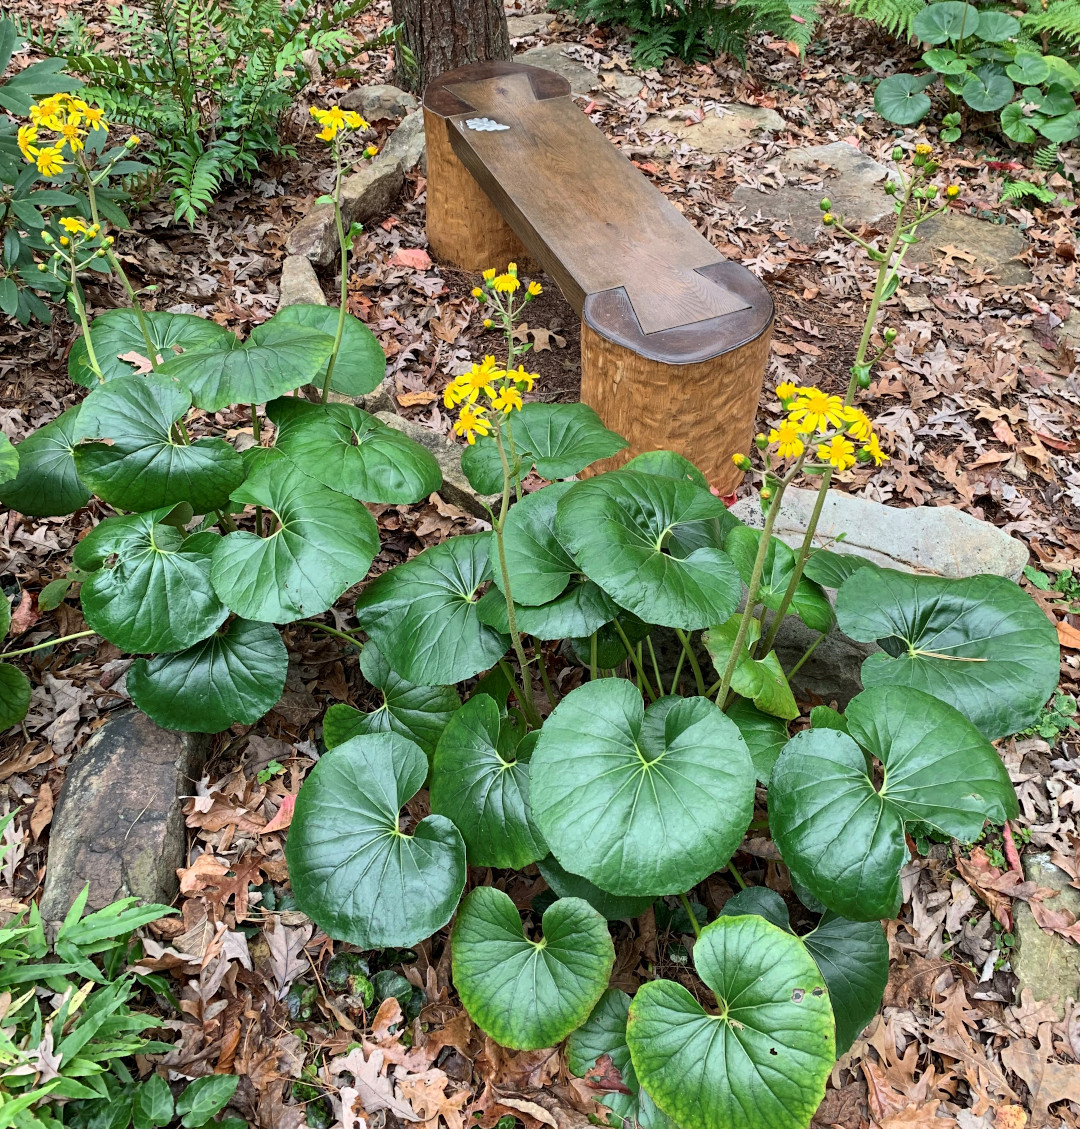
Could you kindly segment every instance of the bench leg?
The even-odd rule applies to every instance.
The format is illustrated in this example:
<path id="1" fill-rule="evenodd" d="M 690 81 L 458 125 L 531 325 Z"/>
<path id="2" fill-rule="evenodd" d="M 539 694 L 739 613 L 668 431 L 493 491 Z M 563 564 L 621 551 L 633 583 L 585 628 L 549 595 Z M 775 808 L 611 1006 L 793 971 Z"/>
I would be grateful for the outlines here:
<path id="1" fill-rule="evenodd" d="M 528 252 L 485 193 L 451 149 L 448 119 L 424 109 L 427 162 L 427 212 L 426 229 L 431 249 L 436 257 L 466 270 L 478 272 L 491 267 L 503 271 L 509 261 L 517 262 L 523 273 L 534 268 Z"/>
<path id="2" fill-rule="evenodd" d="M 685 456 L 703 471 L 711 486 L 724 496 L 736 490 L 744 475 L 731 463 L 733 453 L 749 454 L 768 356 L 771 326 L 755 340 L 705 363 L 671 364 L 651 360 L 610 341 L 582 322 L 581 341 L 581 400 L 597 411 L 606 426 L 627 438 L 630 448 L 613 458 L 596 463 L 584 473 L 593 474 L 612 469 L 636 455 L 651 450 L 669 449 Z"/>

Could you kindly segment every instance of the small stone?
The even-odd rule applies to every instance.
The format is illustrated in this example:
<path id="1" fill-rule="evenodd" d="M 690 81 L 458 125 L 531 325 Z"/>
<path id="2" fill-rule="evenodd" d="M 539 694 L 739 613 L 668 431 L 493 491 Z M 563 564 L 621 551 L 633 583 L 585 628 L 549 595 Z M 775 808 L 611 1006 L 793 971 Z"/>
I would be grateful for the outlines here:
<path id="1" fill-rule="evenodd" d="M 418 103 L 415 96 L 393 85 L 387 84 L 373 84 L 349 91 L 340 101 L 340 106 L 344 109 L 359 112 L 361 116 L 370 122 L 401 118 L 418 107 Z"/>
<path id="2" fill-rule="evenodd" d="M 1066 998 L 1080 999 L 1080 947 L 1059 934 L 1044 931 L 1035 920 L 1027 903 L 1016 899 L 1013 904 L 1014 914 L 1014 945 L 1011 960 L 1012 970 L 1017 978 L 1016 998 L 1019 1003 L 1021 991 L 1030 990 L 1036 1001 L 1049 1001 L 1060 1018 L 1064 1018 Z M 1069 875 L 1052 863 L 1047 853 L 1027 853 L 1023 860 L 1025 877 L 1040 887 L 1059 891 L 1058 896 L 1047 900 L 1046 905 L 1056 910 L 1067 911 L 1080 919 L 1080 891 L 1071 885 Z"/>
<path id="3" fill-rule="evenodd" d="M 612 91 L 621 99 L 639 98 L 647 89 L 644 80 L 638 75 L 627 73 L 612 69 L 614 70 L 600 72 L 599 76 L 603 89 Z"/>
<path id="4" fill-rule="evenodd" d="M 786 224 L 795 238 L 808 244 L 825 237 L 828 231 L 821 223 L 820 199 L 826 196 L 831 199 L 833 212 L 842 216 L 847 227 L 855 231 L 864 225 L 879 227 L 893 217 L 893 198 L 884 193 L 883 186 L 887 179 L 899 180 L 897 174 L 844 141 L 825 145 L 804 147 L 788 151 L 780 162 L 780 170 L 790 181 L 774 193 L 747 186 L 737 186 L 732 197 L 735 204 Z M 826 173 L 821 187 L 805 188 L 796 182 L 805 171 Z"/>
<path id="5" fill-rule="evenodd" d="M 420 165 L 422 172 L 426 172 L 425 136 L 422 110 L 415 110 L 404 118 L 390 136 L 383 149 L 381 156 L 383 160 L 396 160 L 405 174 Z"/>
<path id="6" fill-rule="evenodd" d="M 308 48 L 301 52 L 301 61 L 307 69 L 309 73 L 309 82 L 313 84 L 321 83 L 323 77 L 323 73 L 319 59 L 319 51 L 315 48 Z"/>
<path id="7" fill-rule="evenodd" d="M 705 154 L 717 154 L 739 150 L 750 144 L 756 134 L 762 131 L 774 132 L 783 128 L 785 122 L 775 110 L 739 103 L 724 105 L 708 113 L 700 123 L 680 118 L 669 119 L 662 116 L 649 117 L 644 124 L 644 129 L 669 133 Z M 656 156 L 665 157 L 671 153 L 670 146 L 660 145 L 656 147 Z M 687 106 L 687 113 L 695 112 L 693 108 Z"/>
<path id="8" fill-rule="evenodd" d="M 534 36 L 547 31 L 553 18 L 551 12 L 542 12 L 517 15 L 507 15 L 507 27 L 510 40 L 512 41 L 529 36 Z"/>
<path id="9" fill-rule="evenodd" d="M 40 908 L 46 922 L 60 922 L 85 884 L 90 886 L 87 911 L 99 909 L 122 897 L 135 896 L 146 902 L 170 904 L 178 892 L 177 869 L 185 864 L 186 832 L 182 803 L 199 777 L 211 740 L 205 735 L 162 730 L 141 711 L 127 709 L 113 716 L 90 738 L 68 767 L 51 827 L 45 888 Z"/>
<path id="10" fill-rule="evenodd" d="M 390 411 L 379 411 L 375 417 L 419 443 L 432 453 L 439 465 L 443 478 L 443 484 L 438 492 L 449 503 L 486 520 L 490 520 L 490 514 L 483 503 L 493 507 L 499 502 L 497 496 L 483 496 L 478 494 L 469 483 L 460 466 L 461 447 L 434 430 L 400 416 Z"/>
<path id="11" fill-rule="evenodd" d="M 912 246 L 906 256 L 908 262 L 933 267 L 950 251 L 959 252 L 959 267 L 981 267 L 1003 285 L 1022 286 L 1032 281 L 1031 271 L 1017 258 L 1027 248 L 1027 242 L 1020 228 L 1007 224 L 998 224 L 959 212 L 949 211 L 928 221 L 918 229 L 919 242 Z"/>
<path id="12" fill-rule="evenodd" d="M 554 43 L 532 48 L 516 56 L 517 61 L 552 71 L 564 77 L 569 83 L 573 94 L 584 94 L 600 85 L 597 72 L 567 55 L 562 44 Z"/>
<path id="13" fill-rule="evenodd" d="M 326 305 L 326 299 L 315 271 L 308 258 L 298 255 L 288 255 L 283 263 L 279 293 L 279 310 L 295 304 Z"/>
<path id="14" fill-rule="evenodd" d="M 316 266 L 327 267 L 340 252 L 335 228 L 333 208 L 326 204 L 317 204 L 305 215 L 293 229 L 286 242 L 287 256 L 304 258 Z"/>
<path id="15" fill-rule="evenodd" d="M 396 390 L 392 377 L 386 377 L 373 392 L 359 397 L 355 400 L 355 405 L 370 414 L 378 414 L 384 412 L 395 413 L 394 395 Z"/>

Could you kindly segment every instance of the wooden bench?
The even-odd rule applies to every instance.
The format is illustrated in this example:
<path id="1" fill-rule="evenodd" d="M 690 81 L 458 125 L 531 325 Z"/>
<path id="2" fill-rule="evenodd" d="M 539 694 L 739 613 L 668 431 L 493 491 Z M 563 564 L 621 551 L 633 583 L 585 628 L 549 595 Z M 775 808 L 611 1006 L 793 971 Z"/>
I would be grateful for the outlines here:
<path id="1" fill-rule="evenodd" d="M 428 85 L 423 100 L 427 148 L 427 232 L 434 255 L 471 272 L 517 260 L 523 273 L 542 266 L 581 317 L 581 399 L 631 443 L 627 453 L 596 467 L 603 470 L 645 450 L 672 449 L 693 460 L 721 493 L 731 492 L 742 478 L 730 455 L 749 448 L 766 365 L 774 304 L 762 283 L 741 265 L 727 261 L 606 138 L 572 101 L 568 81 L 550 71 L 515 63 L 487 61 L 446 73 Z"/>

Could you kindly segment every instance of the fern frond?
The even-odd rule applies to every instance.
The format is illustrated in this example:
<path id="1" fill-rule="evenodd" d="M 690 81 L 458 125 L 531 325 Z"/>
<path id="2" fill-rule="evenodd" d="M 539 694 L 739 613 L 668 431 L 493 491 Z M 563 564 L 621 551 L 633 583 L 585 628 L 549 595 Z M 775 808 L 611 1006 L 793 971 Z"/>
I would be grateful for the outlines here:
<path id="1" fill-rule="evenodd" d="M 1038 169 L 1048 172 L 1056 171 L 1061 163 L 1057 144 L 1049 144 L 1037 150 L 1032 161 Z"/>
<path id="2" fill-rule="evenodd" d="M 1030 4 L 1028 13 L 1021 17 L 1021 24 L 1025 33 L 1033 38 L 1047 37 L 1051 44 L 1061 45 L 1073 52 L 1080 51 L 1080 0 L 1047 0 L 1045 8 L 1041 2 Z"/>
<path id="3" fill-rule="evenodd" d="M 907 37 L 911 35 L 911 26 L 914 19 L 926 4 L 926 0 L 847 0 L 846 11 L 851 15 L 871 21 L 888 33 L 896 37 Z"/>
<path id="4" fill-rule="evenodd" d="M 184 219 L 191 227 L 197 216 L 206 212 L 219 189 L 225 173 L 224 164 L 235 155 L 235 146 L 218 140 L 205 149 L 201 140 L 196 136 L 172 152 L 172 166 L 165 179 L 174 186 L 170 194 L 170 201 L 174 207 L 174 220 Z"/>
<path id="5" fill-rule="evenodd" d="M 1029 182 L 1012 180 L 1007 178 L 1000 194 L 1000 201 L 1004 203 L 1010 200 L 1021 200 L 1027 198 L 1032 198 L 1044 203 L 1052 203 L 1058 199 L 1058 193 L 1044 185 L 1037 185 Z"/>

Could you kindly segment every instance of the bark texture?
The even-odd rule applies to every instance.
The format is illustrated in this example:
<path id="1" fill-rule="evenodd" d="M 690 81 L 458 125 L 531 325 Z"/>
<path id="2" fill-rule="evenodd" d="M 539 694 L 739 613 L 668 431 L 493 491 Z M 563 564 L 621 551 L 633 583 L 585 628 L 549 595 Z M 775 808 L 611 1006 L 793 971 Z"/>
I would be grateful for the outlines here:
<path id="1" fill-rule="evenodd" d="M 399 54 L 397 79 L 399 84 L 422 90 L 430 80 L 443 73 L 471 63 L 497 59 L 508 60 L 512 57 L 503 0 L 392 0 L 393 21 L 403 25 L 405 43 L 415 55 L 419 74 L 405 73 Z"/>

